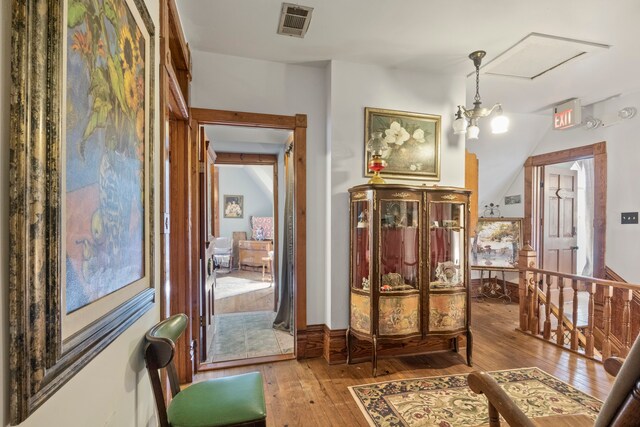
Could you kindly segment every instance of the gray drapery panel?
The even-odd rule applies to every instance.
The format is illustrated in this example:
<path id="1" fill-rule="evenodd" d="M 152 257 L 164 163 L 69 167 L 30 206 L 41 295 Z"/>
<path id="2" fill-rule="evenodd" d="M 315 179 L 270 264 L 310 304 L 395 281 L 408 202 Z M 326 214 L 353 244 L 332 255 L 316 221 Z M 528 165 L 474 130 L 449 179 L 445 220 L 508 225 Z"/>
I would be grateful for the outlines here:
<path id="1" fill-rule="evenodd" d="M 283 249 L 281 278 L 279 289 L 279 304 L 277 314 L 273 324 L 273 328 L 293 332 L 293 320 L 294 272 L 294 179 L 292 155 L 292 145 L 290 145 L 285 152 L 285 201 L 284 224 Z"/>

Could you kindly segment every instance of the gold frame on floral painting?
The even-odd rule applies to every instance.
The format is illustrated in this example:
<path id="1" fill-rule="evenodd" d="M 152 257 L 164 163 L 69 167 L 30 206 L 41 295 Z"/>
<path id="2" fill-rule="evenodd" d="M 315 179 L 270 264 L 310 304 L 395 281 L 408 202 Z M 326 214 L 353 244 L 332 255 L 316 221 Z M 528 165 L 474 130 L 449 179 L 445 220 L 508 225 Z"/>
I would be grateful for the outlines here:
<path id="1" fill-rule="evenodd" d="M 406 133 L 407 139 L 398 146 L 408 148 L 405 143 L 419 148 L 419 142 L 413 137 L 418 128 L 412 129 L 417 125 L 414 123 L 422 121 L 433 125 L 433 141 L 426 141 L 423 128 L 422 137 L 424 143 L 433 144 L 433 150 L 428 151 L 429 157 L 434 159 L 433 166 L 421 171 L 421 163 L 406 165 L 394 165 L 392 161 L 387 159 L 387 166 L 380 173 L 383 177 L 399 179 L 422 180 L 439 181 L 441 164 L 441 116 L 429 114 L 365 107 L 364 170 L 364 176 L 374 176 L 368 168 L 370 157 L 366 147 L 372 133 L 376 131 L 382 131 L 384 136 L 386 131 L 381 128 L 373 129 L 376 116 L 400 123 L 406 122 L 412 127 Z M 413 159 L 418 158 L 415 153 L 407 155 Z M 417 168 L 412 171 L 412 167 Z"/>
<path id="2" fill-rule="evenodd" d="M 141 284 L 132 291 L 133 283 L 88 303 L 86 312 L 99 311 L 98 317 L 83 316 L 71 331 L 63 328 L 63 321 L 71 312 L 65 304 L 65 220 L 63 216 L 67 167 L 64 156 L 66 144 L 64 115 L 67 108 L 65 104 L 66 25 L 69 19 L 80 19 L 91 9 L 81 0 L 12 0 L 12 25 L 10 137 L 10 162 L 9 265 L 9 315 L 10 421 L 12 425 L 20 424 L 107 346 L 154 305 L 154 258 L 153 139 L 155 76 L 155 34 L 154 25 L 143 0 L 122 0 L 120 5 L 111 0 L 94 2 L 107 10 L 106 18 L 115 20 L 118 6 L 129 11 L 139 30 L 138 47 L 144 46 L 144 54 L 135 59 L 143 76 L 136 80 L 136 109 L 129 103 L 128 114 L 138 120 L 128 122 L 129 139 L 116 140 L 109 148 L 115 150 L 118 143 L 127 144 L 127 155 L 136 159 L 137 170 L 128 177 L 142 189 L 136 207 L 143 217 L 135 219 L 141 242 L 136 254 L 143 266 L 139 274 Z M 94 129 L 103 129 L 104 116 L 115 106 L 102 103 L 97 108 L 94 102 L 90 110 L 96 115 L 88 120 L 83 138 L 89 138 Z M 124 107 L 124 79 L 121 85 L 108 86 Z M 94 40 L 97 44 L 93 54 L 115 55 L 110 51 L 105 54 L 100 40 Z M 85 95 L 93 102 L 99 96 L 92 92 Z M 140 116 L 140 101 L 144 107 Z"/>

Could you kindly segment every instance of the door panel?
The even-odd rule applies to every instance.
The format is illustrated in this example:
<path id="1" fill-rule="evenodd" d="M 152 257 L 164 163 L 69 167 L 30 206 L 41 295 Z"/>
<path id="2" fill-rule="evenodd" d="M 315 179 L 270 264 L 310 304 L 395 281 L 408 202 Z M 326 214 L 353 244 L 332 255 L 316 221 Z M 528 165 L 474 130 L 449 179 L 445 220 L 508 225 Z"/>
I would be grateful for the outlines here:
<path id="1" fill-rule="evenodd" d="M 577 208 L 577 171 L 547 166 L 545 170 L 544 191 L 543 240 L 544 255 L 543 260 L 543 269 L 572 274 L 576 274 L 576 260 L 577 238 L 576 232 Z"/>

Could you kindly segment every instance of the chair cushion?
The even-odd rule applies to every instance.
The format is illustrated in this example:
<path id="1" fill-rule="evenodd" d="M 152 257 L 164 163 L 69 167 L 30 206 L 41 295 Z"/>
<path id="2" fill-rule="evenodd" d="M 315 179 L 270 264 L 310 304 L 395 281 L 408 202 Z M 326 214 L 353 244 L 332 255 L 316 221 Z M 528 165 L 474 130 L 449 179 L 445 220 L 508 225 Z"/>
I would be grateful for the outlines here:
<path id="1" fill-rule="evenodd" d="M 177 394 L 170 403 L 168 410 L 168 419 L 171 427 L 209 427 L 231 425 L 261 420 L 266 417 L 266 408 L 264 396 L 262 376 L 258 371 L 240 375 L 209 380 L 193 384 Z"/>

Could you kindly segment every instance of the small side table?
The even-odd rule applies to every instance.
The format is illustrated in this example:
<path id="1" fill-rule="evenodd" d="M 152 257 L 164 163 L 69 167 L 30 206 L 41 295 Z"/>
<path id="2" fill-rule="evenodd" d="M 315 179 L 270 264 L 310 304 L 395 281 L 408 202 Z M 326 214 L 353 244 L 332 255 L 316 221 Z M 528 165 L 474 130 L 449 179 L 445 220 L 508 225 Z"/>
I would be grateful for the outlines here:
<path id="1" fill-rule="evenodd" d="M 492 299 L 500 299 L 504 298 L 506 302 L 511 302 L 511 298 L 510 293 L 506 285 L 505 274 L 505 270 L 497 270 L 495 278 L 497 282 L 493 282 L 491 276 L 492 270 L 486 270 L 488 273 L 488 282 L 486 287 L 484 281 L 484 274 L 485 270 L 481 268 L 480 273 L 480 292 L 476 297 L 484 297 Z M 502 285 L 498 284 L 497 271 L 501 272 L 502 280 Z"/>
<path id="2" fill-rule="evenodd" d="M 272 258 L 270 257 L 263 257 L 261 258 L 262 264 L 262 281 L 265 281 L 265 275 L 266 269 L 268 269 L 270 282 L 273 282 L 273 271 L 271 264 Z"/>

